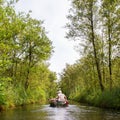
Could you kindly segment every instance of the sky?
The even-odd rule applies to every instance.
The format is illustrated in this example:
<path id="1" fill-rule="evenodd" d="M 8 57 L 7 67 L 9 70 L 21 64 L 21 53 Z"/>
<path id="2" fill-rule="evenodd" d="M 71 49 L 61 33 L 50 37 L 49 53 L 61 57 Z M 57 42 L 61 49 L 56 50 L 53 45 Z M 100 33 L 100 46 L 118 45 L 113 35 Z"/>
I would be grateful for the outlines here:
<path id="1" fill-rule="evenodd" d="M 66 64 L 71 64 L 75 63 L 76 60 L 79 59 L 79 55 L 75 50 L 74 48 L 76 44 L 74 41 L 69 40 L 66 38 L 65 37 L 67 31 L 64 27 L 68 21 L 66 17 L 68 15 L 68 11 L 70 7 L 70 3 L 69 0 L 19 0 L 19 1 L 15 6 L 15 8 L 17 11 L 21 11 L 27 13 L 28 13 L 30 9 L 32 11 L 31 16 L 31 17 L 36 19 L 39 20 L 43 20 L 44 22 L 44 24 L 43 25 L 48 33 L 47 35 L 50 40 L 52 41 L 54 49 L 54 52 L 49 61 L 50 65 L 49 67 L 51 71 L 56 72 L 57 74 L 61 73 L 64 68 L 65 68 Z"/>

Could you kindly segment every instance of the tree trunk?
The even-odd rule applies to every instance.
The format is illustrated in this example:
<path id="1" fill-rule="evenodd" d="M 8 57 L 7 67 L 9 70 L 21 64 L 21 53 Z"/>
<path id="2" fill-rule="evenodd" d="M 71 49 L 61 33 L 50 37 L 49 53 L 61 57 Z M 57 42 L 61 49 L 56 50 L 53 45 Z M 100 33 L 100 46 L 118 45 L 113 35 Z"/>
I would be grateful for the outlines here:
<path id="1" fill-rule="evenodd" d="M 93 9 L 92 11 L 93 7 L 92 2 L 91 4 L 91 19 L 90 17 L 91 23 L 91 37 L 93 48 L 95 60 L 96 65 L 97 69 L 97 70 L 99 81 L 100 87 L 102 92 L 104 89 L 104 87 L 102 81 L 102 77 L 100 68 L 99 59 L 98 59 L 96 47 L 95 42 L 94 28 L 93 23 Z"/>
<path id="2" fill-rule="evenodd" d="M 25 84 L 25 89 L 27 89 L 29 85 L 29 75 L 31 66 L 32 58 L 32 50 L 31 43 L 28 45 L 30 45 L 29 48 L 29 52 L 28 61 L 29 61 L 27 70 L 27 74 Z"/>
<path id="3" fill-rule="evenodd" d="M 109 74 L 110 78 L 109 76 L 110 80 L 110 91 L 112 88 L 112 70 L 111 57 L 111 46 L 112 48 L 111 43 L 111 31 L 110 26 L 109 24 L 108 27 L 108 34 L 109 48 Z M 109 23 L 110 25 L 110 20 L 109 19 Z"/>

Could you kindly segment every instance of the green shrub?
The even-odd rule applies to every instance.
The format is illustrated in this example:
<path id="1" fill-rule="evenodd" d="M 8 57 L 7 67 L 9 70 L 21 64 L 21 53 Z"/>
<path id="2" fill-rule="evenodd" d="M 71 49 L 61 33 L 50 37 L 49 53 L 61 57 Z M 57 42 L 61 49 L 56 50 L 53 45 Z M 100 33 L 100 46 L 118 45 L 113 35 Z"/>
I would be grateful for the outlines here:
<path id="1" fill-rule="evenodd" d="M 113 88 L 111 91 L 109 90 L 108 89 L 102 92 L 98 89 L 93 90 L 91 89 L 92 90 L 85 89 L 79 92 L 73 99 L 76 101 L 82 102 L 95 106 L 97 106 L 105 108 L 109 108 L 120 109 L 120 88 Z"/>

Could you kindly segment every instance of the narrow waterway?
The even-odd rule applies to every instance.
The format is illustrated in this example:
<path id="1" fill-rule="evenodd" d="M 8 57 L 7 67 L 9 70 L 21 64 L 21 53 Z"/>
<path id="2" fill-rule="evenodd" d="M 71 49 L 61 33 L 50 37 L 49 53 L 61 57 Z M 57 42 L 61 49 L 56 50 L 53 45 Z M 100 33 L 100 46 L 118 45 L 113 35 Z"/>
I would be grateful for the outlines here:
<path id="1" fill-rule="evenodd" d="M 69 105 L 68 107 L 64 108 L 53 108 L 48 106 L 50 105 L 27 105 L 29 106 L 20 107 L 16 109 L 10 110 L 6 112 L 1 112 L 0 115 L 0 120 L 120 120 L 120 112 L 118 111 L 110 110 L 106 110 L 94 107 L 87 106 L 83 105 Z"/>

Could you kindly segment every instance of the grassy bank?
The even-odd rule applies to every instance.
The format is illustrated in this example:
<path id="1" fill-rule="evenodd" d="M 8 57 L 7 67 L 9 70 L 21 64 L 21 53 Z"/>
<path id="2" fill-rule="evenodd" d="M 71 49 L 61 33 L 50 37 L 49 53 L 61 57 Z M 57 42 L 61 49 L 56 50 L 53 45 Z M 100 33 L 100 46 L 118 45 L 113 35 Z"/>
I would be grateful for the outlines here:
<path id="1" fill-rule="evenodd" d="M 33 89 L 27 89 L 25 92 L 24 88 L 20 87 L 17 88 L 13 90 L 12 88 L 10 89 L 9 87 L 9 90 L 5 90 L 4 94 L 3 91 L 0 93 L 0 111 L 9 109 L 10 108 L 15 108 L 16 106 L 20 106 L 28 104 L 32 104 L 38 102 L 36 103 L 40 102 L 38 103 L 43 104 L 46 102 L 46 96 L 47 96 L 44 90 L 40 88 L 38 88 L 31 90 Z"/>
<path id="2" fill-rule="evenodd" d="M 120 111 L 120 88 L 114 88 L 110 91 L 111 90 L 106 90 L 102 92 L 99 90 L 85 90 L 85 89 L 80 91 L 79 93 L 75 95 L 75 97 L 70 96 L 72 97 L 70 98 L 78 102 L 86 103 L 93 106 L 105 108 L 115 109 L 119 109 Z"/>

